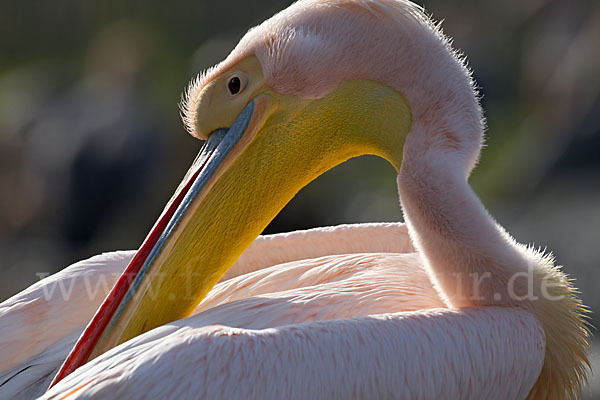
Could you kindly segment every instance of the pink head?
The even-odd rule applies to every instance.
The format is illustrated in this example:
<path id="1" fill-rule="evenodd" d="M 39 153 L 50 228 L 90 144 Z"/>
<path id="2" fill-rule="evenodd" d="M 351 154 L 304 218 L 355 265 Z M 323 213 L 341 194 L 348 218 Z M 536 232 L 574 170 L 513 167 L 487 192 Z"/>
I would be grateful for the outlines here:
<path id="1" fill-rule="evenodd" d="M 203 86 L 248 56 L 255 55 L 260 61 L 266 82 L 275 92 L 309 99 L 322 98 L 342 83 L 360 79 L 368 79 L 386 84 L 405 96 L 410 104 L 416 131 L 422 125 L 428 125 L 428 132 L 438 132 L 434 141 L 441 151 L 452 150 L 467 175 L 477 162 L 483 139 L 483 119 L 474 84 L 464 58 L 452 49 L 448 39 L 418 5 L 405 0 L 301 0 L 250 30 L 223 62 L 208 70 L 191 83 L 184 97 L 183 108 L 184 124 L 193 135 L 196 122 L 196 99 Z"/>

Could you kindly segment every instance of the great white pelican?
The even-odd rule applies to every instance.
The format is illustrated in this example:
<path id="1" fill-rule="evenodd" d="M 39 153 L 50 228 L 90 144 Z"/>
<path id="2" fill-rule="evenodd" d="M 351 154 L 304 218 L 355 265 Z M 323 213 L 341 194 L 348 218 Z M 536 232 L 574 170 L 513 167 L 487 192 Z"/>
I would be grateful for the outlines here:
<path id="1" fill-rule="evenodd" d="M 577 397 L 588 371 L 588 331 L 585 320 L 586 311 L 569 280 L 549 256 L 516 242 L 488 213 L 467 182 L 482 147 L 484 122 L 473 80 L 463 58 L 457 54 L 439 28 L 419 7 L 405 0 L 301 0 L 248 32 L 226 59 L 191 82 L 183 106 L 184 121 L 191 134 L 207 142 L 138 253 L 113 253 L 89 259 L 37 284 L 0 305 L 2 348 L 0 397 L 43 395 L 43 399 L 101 398 L 304 399 L 440 399 L 559 399 Z M 266 226 L 302 187 L 335 165 L 362 154 L 374 154 L 388 160 L 398 172 L 398 191 L 406 224 L 352 225 L 257 238 Z M 77 281 L 69 299 L 51 301 L 42 294 L 49 286 L 76 276 L 103 277 L 115 285 L 81 334 L 105 292 L 86 298 L 83 281 Z"/>

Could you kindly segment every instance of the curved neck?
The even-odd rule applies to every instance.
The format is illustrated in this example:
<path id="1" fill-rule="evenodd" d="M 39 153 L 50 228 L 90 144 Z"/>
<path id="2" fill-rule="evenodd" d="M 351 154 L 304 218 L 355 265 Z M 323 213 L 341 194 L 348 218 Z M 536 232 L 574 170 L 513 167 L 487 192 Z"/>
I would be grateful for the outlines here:
<path id="1" fill-rule="evenodd" d="M 479 150 L 478 144 L 466 152 L 462 142 L 448 138 L 465 137 L 469 132 L 461 132 L 461 136 L 455 135 L 456 131 L 425 125 L 417 118 L 405 142 L 403 159 L 398 178 L 399 194 L 409 232 L 416 248 L 422 255 L 434 285 L 447 306 L 454 308 L 489 305 L 522 307 L 535 314 L 546 336 L 545 361 L 537 381 L 533 387 L 528 398 L 556 399 L 577 397 L 586 378 L 588 365 L 588 329 L 585 319 L 587 311 L 575 294 L 576 290 L 570 283 L 568 277 L 555 266 L 552 257 L 517 243 L 490 215 L 467 183 L 470 167 Z"/>
<path id="2" fill-rule="evenodd" d="M 416 121 L 405 143 L 403 159 L 398 178 L 399 195 L 407 224 L 416 248 L 421 252 L 431 273 L 432 279 L 441 296 L 450 307 L 465 307 L 479 305 L 503 305 L 514 304 L 514 298 L 521 298 L 525 294 L 522 280 L 510 279 L 517 273 L 526 272 L 528 268 L 526 260 L 519 252 L 516 244 L 492 218 L 467 183 L 468 168 L 464 168 L 465 151 L 448 145 L 448 136 L 459 137 L 449 130 L 433 131 Z"/>

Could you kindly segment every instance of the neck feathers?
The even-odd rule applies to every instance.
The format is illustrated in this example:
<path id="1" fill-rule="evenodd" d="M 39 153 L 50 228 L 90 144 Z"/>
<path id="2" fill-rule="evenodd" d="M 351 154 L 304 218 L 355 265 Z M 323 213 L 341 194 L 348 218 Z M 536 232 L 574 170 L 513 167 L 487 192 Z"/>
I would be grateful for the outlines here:
<path id="1" fill-rule="evenodd" d="M 569 279 L 554 263 L 553 258 L 518 243 L 493 219 L 467 183 L 471 165 L 478 155 L 479 140 L 469 146 L 467 141 L 450 139 L 459 136 L 453 128 L 444 129 L 443 125 L 416 119 L 405 141 L 403 160 L 398 179 L 399 193 L 405 216 L 415 246 L 423 255 L 436 289 L 449 307 L 456 308 L 480 306 L 520 307 L 532 312 L 538 319 L 546 334 L 546 353 L 541 373 L 529 396 L 533 399 L 559 399 L 576 397 L 585 381 L 589 367 L 588 355 L 589 351 L 587 313 Z"/>

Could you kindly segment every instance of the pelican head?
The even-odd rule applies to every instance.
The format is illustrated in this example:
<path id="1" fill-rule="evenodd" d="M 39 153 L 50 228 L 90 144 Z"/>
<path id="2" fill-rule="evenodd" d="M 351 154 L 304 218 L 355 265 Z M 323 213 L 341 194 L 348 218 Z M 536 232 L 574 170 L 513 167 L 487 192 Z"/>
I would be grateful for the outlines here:
<path id="1" fill-rule="evenodd" d="M 225 60 L 193 80 L 185 94 L 182 106 L 183 121 L 191 134 L 207 142 L 130 266 L 91 322 L 56 380 L 90 359 L 127 340 L 166 323 L 188 316 L 257 236 L 300 189 L 321 174 L 352 157 L 368 154 L 383 157 L 399 171 L 409 163 L 434 177 L 437 170 L 447 170 L 464 182 L 478 159 L 483 137 L 483 118 L 470 72 L 440 31 L 418 6 L 403 0 L 304 0 L 296 3 L 248 32 Z M 458 307 L 465 305 L 447 289 L 447 304 Z M 563 379 L 576 385 L 578 380 L 576 373 Z"/>

